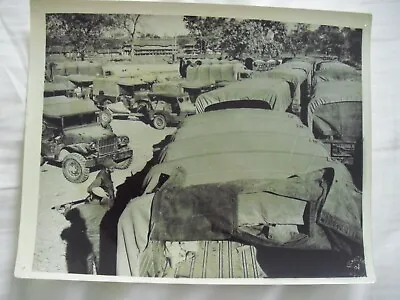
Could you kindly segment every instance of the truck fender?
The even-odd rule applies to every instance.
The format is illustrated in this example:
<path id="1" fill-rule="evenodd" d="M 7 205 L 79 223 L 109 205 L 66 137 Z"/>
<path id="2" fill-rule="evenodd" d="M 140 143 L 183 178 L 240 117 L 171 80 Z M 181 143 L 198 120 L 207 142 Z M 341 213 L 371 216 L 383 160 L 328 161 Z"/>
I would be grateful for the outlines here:
<path id="1" fill-rule="evenodd" d="M 171 120 L 171 116 L 168 111 L 162 110 L 157 110 L 153 111 L 153 112 L 151 116 L 151 119 L 154 119 L 154 116 L 157 115 L 163 115 L 165 118 L 168 124 Z"/>
<path id="2" fill-rule="evenodd" d="M 63 148 L 69 152 L 74 152 L 79 153 L 83 155 L 89 154 L 88 153 L 88 144 L 84 143 L 77 143 L 79 144 L 75 144 L 69 145 Z"/>

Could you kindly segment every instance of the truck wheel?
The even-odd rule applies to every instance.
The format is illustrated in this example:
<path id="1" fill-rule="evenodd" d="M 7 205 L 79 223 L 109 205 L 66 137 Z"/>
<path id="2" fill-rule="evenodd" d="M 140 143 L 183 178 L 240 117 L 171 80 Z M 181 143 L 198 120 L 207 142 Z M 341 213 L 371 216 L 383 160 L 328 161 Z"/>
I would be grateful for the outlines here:
<path id="1" fill-rule="evenodd" d="M 122 169 L 127 169 L 131 164 L 133 160 L 133 157 L 130 157 L 126 159 L 118 162 L 115 161 L 115 168 L 117 169 L 124 170 Z"/>
<path id="2" fill-rule="evenodd" d="M 73 183 L 80 183 L 84 182 L 88 179 L 89 175 L 89 168 L 86 167 L 86 159 L 81 154 L 77 153 L 69 153 L 64 159 L 62 163 L 62 167 L 64 176 L 67 180 Z"/>
<path id="3" fill-rule="evenodd" d="M 153 121 L 152 121 L 154 128 L 155 128 L 159 130 L 163 130 L 166 126 L 167 125 L 165 117 L 162 115 L 155 115 Z"/>

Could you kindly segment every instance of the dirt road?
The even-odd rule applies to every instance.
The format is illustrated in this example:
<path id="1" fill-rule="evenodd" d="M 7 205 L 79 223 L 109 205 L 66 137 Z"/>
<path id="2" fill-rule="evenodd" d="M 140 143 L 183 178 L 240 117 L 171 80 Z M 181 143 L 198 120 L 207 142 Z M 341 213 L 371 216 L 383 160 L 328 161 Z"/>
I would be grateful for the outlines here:
<path id="1" fill-rule="evenodd" d="M 62 215 L 51 209 L 52 206 L 62 204 L 68 202 L 85 198 L 87 195 L 86 191 L 87 187 L 97 175 L 97 172 L 91 173 L 89 179 L 85 182 L 81 184 L 75 184 L 68 182 L 64 177 L 60 168 L 46 164 L 41 168 L 40 181 L 40 193 L 36 239 L 36 244 L 33 267 L 34 271 L 59 272 L 66 273 L 67 271 L 65 260 L 65 245 L 60 236 L 61 231 L 70 225 Z M 112 125 L 115 133 L 128 135 L 130 139 L 130 145 L 134 151 L 134 159 L 132 164 L 128 170 L 115 170 L 112 176 L 115 187 L 117 187 L 124 182 L 127 177 L 141 170 L 152 156 L 152 145 L 162 140 L 166 135 L 174 132 L 176 128 L 167 128 L 164 130 L 157 130 L 139 121 L 131 120 L 113 120 Z"/>

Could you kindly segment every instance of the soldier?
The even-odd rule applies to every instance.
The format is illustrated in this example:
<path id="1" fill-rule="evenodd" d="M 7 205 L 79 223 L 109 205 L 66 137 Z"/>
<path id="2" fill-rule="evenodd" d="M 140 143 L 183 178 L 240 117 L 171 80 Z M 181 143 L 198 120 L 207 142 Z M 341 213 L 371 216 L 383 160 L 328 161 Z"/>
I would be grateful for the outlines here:
<path id="1" fill-rule="evenodd" d="M 99 90 L 99 94 L 96 98 L 96 101 L 95 101 L 98 106 L 103 107 L 105 103 L 106 99 L 105 94 L 103 90 L 101 90 L 100 92 Z"/>
<path id="2" fill-rule="evenodd" d="M 103 167 L 97 175 L 94 181 L 91 183 L 87 189 L 87 192 L 92 196 L 93 200 L 97 200 L 103 203 L 108 203 L 110 208 L 113 206 L 115 195 L 114 187 L 112 179 L 111 174 L 114 170 L 115 166 L 114 162 L 110 159 L 103 162 Z"/>
<path id="3" fill-rule="evenodd" d="M 111 176 L 115 166 L 113 160 L 107 160 L 93 182 L 89 186 L 87 189 L 89 196 L 84 204 L 72 208 L 72 204 L 63 211 L 64 216 L 72 225 L 68 228 L 63 230 L 60 237 L 67 242 L 67 250 L 66 257 L 68 268 L 70 273 L 80 273 L 89 274 L 102 273 L 100 254 L 101 230 L 101 223 L 105 214 L 113 206 L 115 197 L 114 185 Z"/>

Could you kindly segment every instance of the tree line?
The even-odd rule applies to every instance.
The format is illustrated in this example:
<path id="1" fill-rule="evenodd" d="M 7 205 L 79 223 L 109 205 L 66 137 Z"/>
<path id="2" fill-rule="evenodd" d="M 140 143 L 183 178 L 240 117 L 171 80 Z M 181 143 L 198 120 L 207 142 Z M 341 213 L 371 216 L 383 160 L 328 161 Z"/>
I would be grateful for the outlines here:
<path id="1" fill-rule="evenodd" d="M 213 50 L 220 50 L 233 57 L 253 56 L 261 58 L 268 57 L 272 58 L 277 57 L 283 53 L 289 53 L 294 56 L 302 54 L 306 55 L 314 53 L 337 56 L 340 59 L 346 59 L 354 61 L 356 63 L 361 63 L 361 52 L 362 30 L 343 27 L 321 25 L 316 29 L 312 30 L 310 24 L 297 23 L 290 30 L 285 23 L 275 21 L 246 19 L 242 20 L 231 18 L 219 18 L 192 16 L 185 16 L 184 19 L 185 24 L 191 35 L 195 38 L 199 48 L 204 52 L 208 49 Z"/>
<path id="2" fill-rule="evenodd" d="M 176 43 L 181 46 L 191 39 L 195 41 L 199 50 L 205 54 L 208 50 L 222 52 L 232 57 L 239 57 L 250 56 L 262 59 L 267 57 L 272 58 L 278 57 L 285 52 L 294 55 L 317 53 L 336 56 L 340 59 L 347 59 L 359 64 L 361 60 L 362 29 L 342 28 L 334 26 L 321 25 L 317 29 L 311 30 L 311 25 L 302 23 L 296 24 L 289 29 L 285 23 L 275 21 L 248 19 L 222 18 L 191 16 L 184 16 L 183 21 L 190 34 L 188 38 L 181 37 Z M 161 37 L 151 34 L 138 32 L 138 24 L 143 16 L 139 14 L 80 14 L 62 13 L 64 14 L 46 14 L 46 32 L 47 46 L 58 45 L 69 45 L 83 60 L 89 49 L 100 49 L 109 45 L 109 39 L 104 39 L 104 33 L 117 29 L 120 36 L 123 31 L 132 45 L 136 38 L 150 38 L 157 39 Z"/>

